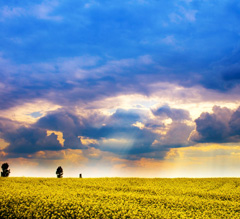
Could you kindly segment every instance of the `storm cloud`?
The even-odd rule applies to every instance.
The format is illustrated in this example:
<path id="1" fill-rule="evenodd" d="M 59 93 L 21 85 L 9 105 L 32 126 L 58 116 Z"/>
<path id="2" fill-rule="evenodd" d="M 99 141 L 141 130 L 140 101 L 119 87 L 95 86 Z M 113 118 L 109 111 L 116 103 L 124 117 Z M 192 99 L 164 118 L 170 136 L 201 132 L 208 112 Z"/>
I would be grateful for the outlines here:
<path id="1" fill-rule="evenodd" d="M 9 145 L 4 151 L 11 154 L 9 155 L 12 156 L 23 156 L 23 157 L 36 152 L 39 151 L 46 150 L 55 151 L 63 149 L 61 145 L 58 141 L 56 135 L 52 133 L 51 135 L 47 136 L 47 135 L 46 131 L 41 129 L 31 128 L 22 127 L 12 132 L 8 132 L 3 134 L 2 136 L 5 141 L 9 143 Z"/>
<path id="2" fill-rule="evenodd" d="M 170 108 L 168 105 L 163 105 L 165 106 L 162 106 L 157 109 L 152 111 L 155 116 L 158 116 L 162 118 L 170 118 L 175 121 L 188 120 L 190 120 L 190 116 L 188 111 L 187 110 L 179 109 Z"/>
<path id="3" fill-rule="evenodd" d="M 156 132 L 154 126 L 148 125 L 152 122 L 147 116 L 146 112 L 141 110 L 131 110 L 117 109 L 112 115 L 106 116 L 95 114 L 84 116 L 62 109 L 50 112 L 28 127 L 20 127 L 2 133 L 1 137 L 10 144 L 3 150 L 13 156 L 21 155 L 26 157 L 30 154 L 40 151 L 54 151 L 70 149 L 79 149 L 86 150 L 92 147 L 104 151 L 113 153 L 123 158 L 134 159 L 139 159 L 142 157 L 149 157 L 148 153 L 161 152 L 159 159 L 162 159 L 167 151 L 173 147 L 180 147 L 188 145 L 187 139 L 193 127 L 185 124 L 178 119 L 170 125 L 160 127 L 166 129 L 168 134 L 164 135 Z M 62 133 L 63 143 L 59 142 L 57 133 Z M 183 112 L 169 107 L 168 110 L 176 112 Z M 86 139 L 90 142 L 85 144 Z M 155 120 L 159 120 L 158 116 Z M 147 124 L 145 128 L 144 122 Z"/>
<path id="4" fill-rule="evenodd" d="M 214 107 L 213 108 L 213 113 L 202 113 L 199 118 L 195 120 L 196 124 L 196 129 L 197 133 L 194 134 L 191 139 L 196 142 L 215 142 L 219 143 L 228 142 L 239 142 L 240 140 L 240 130 L 239 125 L 240 113 L 240 108 L 239 108 L 234 111 L 229 109 L 225 107 L 223 108 L 216 106 Z"/>

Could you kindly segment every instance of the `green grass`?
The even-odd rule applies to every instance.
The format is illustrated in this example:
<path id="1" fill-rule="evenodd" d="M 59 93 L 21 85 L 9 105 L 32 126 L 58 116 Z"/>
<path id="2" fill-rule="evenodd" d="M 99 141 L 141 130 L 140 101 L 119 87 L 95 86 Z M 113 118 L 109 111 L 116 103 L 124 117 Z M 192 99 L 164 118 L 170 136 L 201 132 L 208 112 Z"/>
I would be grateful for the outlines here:
<path id="1" fill-rule="evenodd" d="M 240 218 L 240 178 L 232 178 L 180 179 L 155 179 L 133 178 L 90 178 L 86 179 L 68 178 L 56 179 L 58 178 L 0 178 L 1 183 L 0 194 L 0 218 Z"/>

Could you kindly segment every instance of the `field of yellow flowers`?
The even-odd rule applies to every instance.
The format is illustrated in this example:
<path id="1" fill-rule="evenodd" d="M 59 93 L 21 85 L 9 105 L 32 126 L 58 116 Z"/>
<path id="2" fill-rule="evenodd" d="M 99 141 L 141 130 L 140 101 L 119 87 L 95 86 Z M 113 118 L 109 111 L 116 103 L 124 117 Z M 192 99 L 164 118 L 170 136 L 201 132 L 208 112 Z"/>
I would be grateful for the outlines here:
<path id="1" fill-rule="evenodd" d="M 240 178 L 217 178 L 195 179 L 186 178 L 168 179 L 120 178 L 85 178 L 87 179 L 69 178 L 0 178 L 1 182 L 0 187 L 0 218 L 34 218 L 38 217 L 43 218 L 240 218 Z"/>

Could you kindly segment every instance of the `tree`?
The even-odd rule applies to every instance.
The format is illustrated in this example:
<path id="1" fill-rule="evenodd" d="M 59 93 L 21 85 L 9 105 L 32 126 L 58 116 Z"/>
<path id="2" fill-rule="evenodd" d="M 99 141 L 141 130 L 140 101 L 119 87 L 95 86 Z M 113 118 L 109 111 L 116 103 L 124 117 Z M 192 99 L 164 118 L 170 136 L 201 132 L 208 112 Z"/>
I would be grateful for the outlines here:
<path id="1" fill-rule="evenodd" d="M 3 163 L 1 167 L 2 168 L 1 177 L 8 177 L 10 173 L 10 169 L 7 168 L 9 167 L 8 163 Z"/>
<path id="2" fill-rule="evenodd" d="M 63 176 L 63 170 L 61 166 L 59 166 L 56 171 L 57 177 L 58 178 L 62 178 Z"/>

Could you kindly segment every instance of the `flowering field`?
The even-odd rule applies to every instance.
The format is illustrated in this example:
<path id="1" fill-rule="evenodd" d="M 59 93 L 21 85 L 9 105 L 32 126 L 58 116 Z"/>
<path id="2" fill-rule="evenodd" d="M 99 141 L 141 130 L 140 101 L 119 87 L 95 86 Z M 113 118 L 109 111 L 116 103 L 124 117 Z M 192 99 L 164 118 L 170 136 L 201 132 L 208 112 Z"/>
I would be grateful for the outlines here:
<path id="1" fill-rule="evenodd" d="M 236 178 L 187 179 L 155 179 L 133 178 L 90 178 L 86 179 L 68 178 L 56 179 L 58 178 L 0 178 L 1 182 L 0 187 L 0 218 L 34 218 L 38 217 L 45 218 L 240 218 L 240 179 Z"/>

